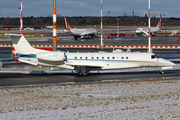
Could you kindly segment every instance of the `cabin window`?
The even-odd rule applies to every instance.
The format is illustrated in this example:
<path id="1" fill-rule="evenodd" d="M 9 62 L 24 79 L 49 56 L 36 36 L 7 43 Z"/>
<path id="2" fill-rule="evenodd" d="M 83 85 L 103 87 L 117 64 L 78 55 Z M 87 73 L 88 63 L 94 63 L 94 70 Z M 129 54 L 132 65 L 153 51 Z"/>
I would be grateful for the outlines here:
<path id="1" fill-rule="evenodd" d="M 77 59 L 77 57 L 74 58 Z"/>
<path id="2" fill-rule="evenodd" d="M 91 59 L 94 59 L 94 57 L 91 57 Z"/>
<path id="3" fill-rule="evenodd" d="M 157 57 L 155 55 L 151 55 L 151 59 L 155 59 Z"/>
<path id="4" fill-rule="evenodd" d="M 96 58 L 99 59 L 99 57 Z"/>
<path id="5" fill-rule="evenodd" d="M 82 59 L 82 57 L 79 58 Z"/>
<path id="6" fill-rule="evenodd" d="M 112 57 L 112 59 L 115 59 L 115 57 Z"/>
<path id="7" fill-rule="evenodd" d="M 101 58 L 104 59 L 104 57 Z"/>
<path id="8" fill-rule="evenodd" d="M 109 57 L 106 58 L 109 59 Z"/>
<path id="9" fill-rule="evenodd" d="M 125 58 L 128 59 L 128 57 Z"/>
<path id="10" fill-rule="evenodd" d="M 85 59 L 88 59 L 88 57 L 85 57 Z"/>
<path id="11" fill-rule="evenodd" d="M 123 59 L 124 59 L 124 57 L 120 58 Z"/>

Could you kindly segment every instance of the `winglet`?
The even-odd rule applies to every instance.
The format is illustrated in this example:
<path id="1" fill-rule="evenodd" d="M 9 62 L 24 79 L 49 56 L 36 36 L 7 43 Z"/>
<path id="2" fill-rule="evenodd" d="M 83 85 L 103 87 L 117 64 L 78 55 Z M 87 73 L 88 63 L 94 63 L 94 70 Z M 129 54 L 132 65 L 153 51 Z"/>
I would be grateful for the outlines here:
<path id="1" fill-rule="evenodd" d="M 157 25 L 157 28 L 161 29 L 162 27 L 162 19 L 160 19 Z"/>
<path id="2" fill-rule="evenodd" d="M 64 19 L 64 23 L 66 31 L 67 30 L 71 30 L 70 26 L 67 21 L 65 17 Z"/>

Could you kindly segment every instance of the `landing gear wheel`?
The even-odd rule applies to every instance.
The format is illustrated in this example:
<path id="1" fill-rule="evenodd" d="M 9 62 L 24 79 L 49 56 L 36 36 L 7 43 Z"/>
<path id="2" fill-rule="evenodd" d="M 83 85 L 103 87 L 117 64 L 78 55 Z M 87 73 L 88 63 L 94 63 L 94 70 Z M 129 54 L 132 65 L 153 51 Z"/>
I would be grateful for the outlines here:
<path id="1" fill-rule="evenodd" d="M 160 71 L 160 74 L 164 74 L 164 71 Z"/>
<path id="2" fill-rule="evenodd" d="M 95 36 L 91 35 L 91 39 L 94 39 L 94 37 Z"/>
<path id="3" fill-rule="evenodd" d="M 83 74 L 84 73 L 78 72 L 78 76 L 82 76 Z"/>
<path id="4" fill-rule="evenodd" d="M 78 74 L 80 76 L 85 76 L 87 72 L 86 69 L 86 67 L 83 67 L 79 69 Z"/>
<path id="5" fill-rule="evenodd" d="M 86 73 L 82 73 L 80 72 L 79 71 L 78 76 L 86 76 Z"/>
<path id="6" fill-rule="evenodd" d="M 79 38 L 75 36 L 74 35 L 74 39 L 77 40 Z"/>

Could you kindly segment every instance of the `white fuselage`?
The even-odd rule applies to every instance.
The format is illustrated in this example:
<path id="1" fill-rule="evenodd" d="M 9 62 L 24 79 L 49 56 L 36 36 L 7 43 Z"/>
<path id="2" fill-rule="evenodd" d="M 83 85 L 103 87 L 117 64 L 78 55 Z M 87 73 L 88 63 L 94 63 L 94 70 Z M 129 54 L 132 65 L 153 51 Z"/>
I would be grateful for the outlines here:
<path id="1" fill-rule="evenodd" d="M 83 36 L 88 35 L 97 34 L 98 33 L 97 30 L 93 29 L 81 29 L 73 28 L 75 29 L 67 30 L 62 30 L 65 32 L 71 35 L 76 36 Z"/>
<path id="2" fill-rule="evenodd" d="M 175 64 L 167 60 L 161 59 L 163 58 L 158 58 L 152 53 L 141 53 L 137 52 L 133 53 L 115 53 L 111 52 L 113 53 L 65 53 L 66 57 L 66 60 L 62 61 L 47 61 L 43 59 L 44 60 L 38 60 L 37 57 L 31 58 L 27 58 L 20 57 L 20 59 L 19 60 L 23 62 L 28 60 L 30 62 L 36 63 L 36 65 L 49 66 L 60 67 L 68 69 L 75 69 L 79 67 L 86 67 L 90 72 L 90 70 L 105 69 L 119 69 L 124 68 L 143 67 L 150 67 L 154 66 L 165 67 L 172 66 Z M 55 60 L 57 56 L 58 58 L 57 52 L 56 55 L 49 55 L 50 57 L 54 56 L 53 60 L 54 58 Z M 47 55 L 48 57 L 48 53 L 46 53 Z"/>
<path id="3" fill-rule="evenodd" d="M 146 67 L 153 66 L 167 66 L 167 63 L 172 63 L 169 61 L 165 60 L 161 58 L 157 58 L 154 54 L 150 53 L 138 53 L 140 52 L 134 53 L 128 53 L 124 52 L 126 53 L 67 53 L 67 63 L 71 65 L 77 65 L 82 66 L 80 65 L 89 66 L 97 66 L 102 68 L 100 69 L 117 69 L 121 68 L 138 67 L 143 67 L 148 66 Z M 153 59 L 152 56 L 155 56 Z"/>
<path id="4" fill-rule="evenodd" d="M 145 32 L 149 33 L 149 28 L 147 27 L 143 27 L 145 28 L 139 28 L 135 31 L 136 33 L 137 34 L 141 34 Z M 150 33 L 155 33 L 159 31 L 160 31 L 160 29 L 156 27 L 151 27 L 150 31 L 152 32 Z"/>

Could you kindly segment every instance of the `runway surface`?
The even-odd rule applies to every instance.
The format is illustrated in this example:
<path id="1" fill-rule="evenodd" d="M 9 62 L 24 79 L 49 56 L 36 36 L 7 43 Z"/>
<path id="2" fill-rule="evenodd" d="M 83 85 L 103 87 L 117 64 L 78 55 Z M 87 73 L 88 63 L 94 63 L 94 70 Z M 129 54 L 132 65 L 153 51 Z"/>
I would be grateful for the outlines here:
<path id="1" fill-rule="evenodd" d="M 156 80 L 156 78 L 163 77 L 180 77 L 180 70 L 168 70 L 170 71 L 165 71 L 165 74 L 160 74 L 159 71 L 143 72 L 135 72 L 117 73 L 90 73 L 86 76 L 79 76 L 76 74 L 70 72 L 68 73 L 61 72 L 53 74 L 32 74 L 28 75 L 24 74 L 12 74 L 6 73 L 8 74 L 2 73 L 0 73 L 0 86 L 2 87 L 13 86 L 24 85 L 43 84 L 59 83 L 70 82 L 90 82 L 108 80 L 123 80 L 142 79 L 152 79 Z"/>
<path id="2" fill-rule="evenodd" d="M 69 82 L 83 82 L 109 80 L 119 80 L 134 79 L 147 78 L 168 77 L 180 77 L 180 70 L 176 70 L 174 71 L 165 71 L 165 74 L 161 75 L 159 71 L 149 72 L 138 72 L 116 73 L 91 73 L 86 76 L 79 77 L 78 75 L 70 73 L 62 73 L 62 72 L 54 74 L 33 74 L 29 75 L 21 74 L 8 74 L 0 73 L 0 86 L 12 86 L 21 85 L 42 84 L 56 83 Z M 114 37 L 111 37 L 111 39 L 105 39 L 104 42 L 105 45 L 126 45 L 130 46 L 137 45 L 147 46 L 148 44 L 148 38 L 146 37 L 132 37 L 126 36 L 128 37 L 122 37 L 118 38 Z M 79 39 L 75 41 L 73 37 L 66 34 L 58 34 L 58 37 L 57 44 L 60 45 L 66 44 L 71 45 L 100 45 L 100 38 L 97 38 L 94 40 Z M 180 45 L 180 39 L 179 39 L 172 37 L 164 37 L 163 34 L 157 34 L 157 37 L 152 37 L 152 46 L 164 45 L 167 46 L 173 45 L 178 46 Z M 180 57 L 180 50 L 178 49 L 154 49 L 153 52 L 163 58 L 168 59 L 179 59 Z M 42 38 L 41 36 L 35 35 L 35 37 L 31 37 L 27 38 L 32 45 L 52 45 L 52 33 L 50 34 L 44 34 Z M 96 52 L 101 51 L 101 49 L 93 48 L 58 48 L 58 50 L 73 52 Z M 11 47 L 2 47 L 4 48 L 0 48 L 0 58 L 1 60 L 8 59 L 12 56 L 12 52 Z M 12 44 L 12 43 L 9 38 L 1 38 L 0 40 L 0 44 Z M 147 49 L 131 49 L 132 52 L 140 51 L 143 52 L 147 52 Z M 113 50 L 111 49 L 103 49 L 103 51 L 109 52 Z M 38 33 L 39 35 L 43 33 Z M 33 31 L 31 32 L 35 32 L 37 31 Z M 9 61 L 7 61 L 8 63 L 9 65 Z M 123 50 L 126 51 L 126 49 Z M 37 33 L 32 33 L 35 34 Z"/>
<path id="3" fill-rule="evenodd" d="M 148 37 L 118 37 L 120 38 L 114 37 L 109 38 L 111 39 L 103 39 L 104 45 L 122 45 L 126 46 L 131 45 L 129 46 L 138 45 L 144 46 L 148 45 Z M 100 45 L 101 40 L 99 39 L 101 38 L 95 38 L 94 40 L 90 39 L 83 39 L 73 40 L 75 39 L 71 36 L 64 36 L 57 38 L 57 45 Z M 152 46 L 176 46 L 180 44 L 180 39 L 178 39 L 174 37 L 164 37 L 160 36 L 162 37 L 153 37 L 151 38 L 152 44 Z M 31 45 L 53 45 L 52 37 L 31 37 L 27 38 Z M 9 38 L 5 38 L 0 41 L 1 44 L 7 45 L 11 45 L 12 43 L 10 39 Z"/>

